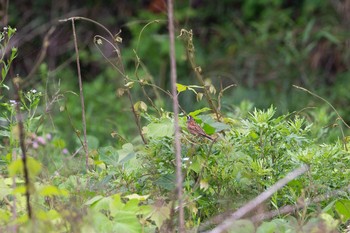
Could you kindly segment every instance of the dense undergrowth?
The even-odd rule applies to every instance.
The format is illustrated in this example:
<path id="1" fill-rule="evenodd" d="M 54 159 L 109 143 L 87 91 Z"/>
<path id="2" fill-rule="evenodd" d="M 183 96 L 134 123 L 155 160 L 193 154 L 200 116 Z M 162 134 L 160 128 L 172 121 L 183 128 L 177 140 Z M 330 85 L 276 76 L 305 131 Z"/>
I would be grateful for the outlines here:
<path id="1" fill-rule="evenodd" d="M 94 121 L 95 114 L 114 114 L 103 110 L 117 108 L 115 104 L 123 104 L 125 100 L 115 103 L 112 99 L 113 91 L 96 81 L 95 86 L 86 89 L 94 94 L 97 89 L 112 93 L 102 100 L 96 95 L 87 95 L 85 102 L 100 101 L 105 105 L 93 110 L 93 103 L 87 105 L 88 128 L 102 123 L 105 127 L 99 134 L 111 135 L 115 142 L 107 144 L 101 143 L 104 139 L 87 134 L 89 148 L 86 168 L 83 144 L 83 130 L 76 126 L 74 114 L 83 110 L 66 96 L 78 95 L 58 86 L 53 95 L 44 90 L 20 90 L 18 99 L 11 99 L 12 93 L 16 93 L 14 86 L 5 84 L 5 77 L 17 52 L 14 48 L 10 57 L 2 59 L 0 138 L 1 142 L 0 155 L 0 230 L 7 232 L 171 232 L 176 230 L 178 205 L 175 192 L 174 121 L 173 113 L 158 107 L 149 97 L 150 91 L 144 91 L 147 101 L 138 101 L 133 104 L 133 111 L 141 127 L 138 133 L 143 136 L 124 137 L 127 127 L 113 123 L 113 119 L 103 119 L 107 122 Z M 257 207 L 243 220 L 238 220 L 230 232 L 333 232 L 346 230 L 350 216 L 350 204 L 348 192 L 350 159 L 345 124 L 337 114 L 327 107 L 321 106 L 281 115 L 276 115 L 276 108 L 272 106 L 264 110 L 255 109 L 250 102 L 242 102 L 240 106 L 218 113 L 217 109 L 201 108 L 180 114 L 182 168 L 184 179 L 183 183 L 186 229 L 190 232 L 205 231 L 220 223 L 227 215 L 267 189 L 298 167 L 306 164 L 309 168 L 307 172 L 274 193 L 270 199 Z M 216 92 L 214 85 L 205 82 L 205 86 L 177 84 L 179 95 L 195 93 L 198 100 L 205 99 L 205 90 L 219 100 L 224 91 Z M 213 141 L 191 135 L 186 131 L 186 114 L 192 115 L 208 134 L 214 137 Z M 138 83 L 138 91 L 143 91 L 144 86 L 151 86 L 151 81 L 142 79 L 141 70 L 132 81 L 125 76 L 125 87 L 117 91 L 120 99 Z M 2 35 L 2 48 L 6 47 L 14 31 L 10 27 Z M 68 133 L 72 135 L 69 142 L 56 124 L 68 124 L 71 129 Z M 67 116 L 65 123 L 55 122 L 55 116 L 50 112 L 56 109 Z M 24 165 L 21 143 L 25 144 L 27 159 Z M 29 184 L 25 179 L 23 165 L 28 168 Z M 29 193 L 31 214 L 29 217 L 26 201 Z M 26 136 L 24 142 L 19 135 L 22 129 Z M 116 110 L 117 123 L 122 114 Z M 23 126 L 20 125 L 19 115 L 23 116 Z M 129 124 L 135 125 L 134 120 L 128 120 Z M 261 220 L 256 220 L 258 216 L 266 216 Z M 21 82 L 18 76 L 13 83 Z M 132 114 L 123 117 L 132 119 Z"/>

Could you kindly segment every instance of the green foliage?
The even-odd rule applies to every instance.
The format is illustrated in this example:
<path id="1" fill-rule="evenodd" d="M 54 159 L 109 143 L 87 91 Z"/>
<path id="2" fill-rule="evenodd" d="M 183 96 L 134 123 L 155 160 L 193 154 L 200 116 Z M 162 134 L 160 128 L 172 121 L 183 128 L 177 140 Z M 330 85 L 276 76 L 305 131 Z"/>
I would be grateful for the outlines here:
<path id="1" fill-rule="evenodd" d="M 9 45 L 11 39 L 14 35 L 16 31 L 16 28 L 13 28 L 9 26 L 2 29 L 4 30 L 0 32 L 0 65 L 1 71 L 0 88 L 6 87 L 8 90 L 8 88 L 4 83 L 6 77 L 13 61 L 16 58 L 17 54 L 17 48 L 13 46 L 10 50 L 11 51 L 10 55 L 9 55 L 6 60 L 5 54 L 7 54 L 7 50 L 9 50 Z"/>
<path id="2" fill-rule="evenodd" d="M 182 45 L 177 44 L 177 58 L 180 80 L 176 87 L 180 97 L 186 98 L 186 108 L 192 108 L 190 114 L 206 132 L 214 137 L 213 142 L 187 133 L 185 117 L 180 114 L 182 167 L 186 228 L 195 232 L 204 223 L 219 214 L 239 208 L 252 198 L 269 188 L 288 173 L 303 164 L 309 164 L 310 170 L 278 191 L 261 209 L 267 212 L 289 205 L 307 204 L 303 209 L 259 223 L 244 219 L 235 222 L 230 232 L 277 232 L 316 231 L 331 232 L 344 229 L 350 218 L 348 193 L 341 190 L 349 184 L 349 164 L 348 142 L 338 117 L 327 108 L 320 107 L 279 115 L 277 111 L 291 111 L 287 104 L 283 110 L 271 106 L 265 110 L 253 109 L 254 104 L 248 101 L 241 102 L 239 107 L 235 107 L 231 97 L 237 93 L 242 97 L 242 88 L 223 97 L 223 89 L 216 97 L 217 75 L 209 74 L 213 69 L 233 74 L 248 88 L 255 87 L 261 93 L 254 95 L 250 91 L 246 97 L 262 105 L 270 105 L 272 96 L 281 91 L 282 102 L 304 100 L 303 96 L 296 94 L 289 95 L 290 83 L 303 81 L 307 87 L 316 88 L 315 79 L 327 76 L 311 69 L 309 59 L 322 43 L 340 50 L 346 37 L 338 33 L 336 27 L 324 25 L 329 18 L 320 20 L 310 13 L 327 8 L 327 3 L 304 2 L 298 3 L 303 15 L 295 20 L 292 10 L 279 0 L 271 1 L 249 1 L 239 2 L 241 10 L 231 15 L 231 1 L 222 1 L 223 5 L 212 2 L 202 16 L 188 9 L 178 11 L 179 21 L 208 21 L 215 33 L 195 28 L 195 33 L 206 35 L 191 45 L 196 44 L 196 54 L 206 74 L 216 78 L 206 80 L 203 86 L 188 84 L 190 75 L 184 64 Z M 82 132 L 80 119 L 81 111 L 75 81 L 64 80 L 46 89 L 45 93 L 34 89 L 20 92 L 20 103 L 15 103 L 1 96 L 0 141 L 0 231 L 10 231 L 14 225 L 22 231 L 69 232 L 162 232 L 176 224 L 177 204 L 175 194 L 174 122 L 172 113 L 164 110 L 164 101 L 156 91 L 149 93 L 145 87 L 166 93 L 166 73 L 169 37 L 163 33 L 166 26 L 163 16 L 142 12 L 142 17 L 154 20 L 144 24 L 132 23 L 126 25 L 132 36 L 131 49 L 124 53 L 127 69 L 124 80 L 115 81 L 115 70 L 107 69 L 84 83 L 89 148 L 88 155 L 89 170 L 85 170 L 81 147 Z M 14 104 L 20 104 L 24 117 L 29 173 L 31 180 L 30 192 L 34 218 L 30 221 L 27 215 L 22 160 L 18 160 L 19 148 L 18 126 Z M 213 101 L 223 106 L 222 117 L 211 113 L 209 108 L 196 109 L 186 94 L 194 94 L 199 103 L 202 99 L 204 90 L 215 97 Z M 126 102 L 123 93 L 127 90 L 133 91 L 129 98 L 137 96 L 137 100 L 131 103 L 148 143 L 143 145 L 135 134 L 137 130 L 130 113 L 125 114 Z M 14 47 L 7 59 L 1 58 L 1 94 L 10 90 L 3 82 L 18 51 Z M 10 28 L 0 35 L 2 56 L 15 30 Z M 98 57 L 85 51 L 80 54 L 84 64 Z M 212 20 L 212 14 L 222 6 L 230 15 L 223 14 Z M 66 68 L 58 77 L 72 77 L 75 73 Z M 337 86 L 343 96 L 349 95 L 344 86 Z M 40 67 L 43 78 L 48 70 L 45 64 Z M 203 73 L 202 68 L 197 66 L 194 72 Z M 207 41 L 220 41 L 220 47 Z M 267 83 L 264 89 L 256 83 Z M 146 100 L 137 93 L 142 90 Z"/>

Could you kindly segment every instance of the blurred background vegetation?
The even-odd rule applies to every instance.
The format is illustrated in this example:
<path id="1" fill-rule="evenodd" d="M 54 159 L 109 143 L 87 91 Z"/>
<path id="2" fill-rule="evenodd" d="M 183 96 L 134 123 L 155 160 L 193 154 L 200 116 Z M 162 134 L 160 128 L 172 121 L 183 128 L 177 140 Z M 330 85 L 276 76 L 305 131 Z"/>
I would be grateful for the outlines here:
<path id="1" fill-rule="evenodd" d="M 180 0 L 175 2 L 176 27 L 178 36 L 181 29 L 192 30 L 197 64 L 201 67 L 203 76 L 216 87 L 218 91 L 233 83 L 237 86 L 226 91 L 222 99 L 222 111 L 234 115 L 238 105 L 242 106 L 264 108 L 274 105 L 280 113 L 299 111 L 309 107 L 326 106 L 311 113 L 304 112 L 316 125 L 320 119 L 330 123 L 331 118 L 336 119 L 330 108 L 318 99 L 293 87 L 292 85 L 302 86 L 330 101 L 346 121 L 350 121 L 348 104 L 350 99 L 349 51 L 350 1 L 332 0 L 222 0 L 218 1 L 204 0 L 196 0 L 188 1 Z M 72 16 L 83 16 L 97 21 L 122 38 L 121 51 L 126 72 L 130 77 L 151 80 L 157 85 L 165 90 L 169 90 L 169 60 L 166 7 L 162 0 L 94 1 L 51 1 L 39 0 L 27 1 L 11 0 L 6 10 L 6 0 L 1 0 L 1 27 L 8 25 L 17 28 L 17 34 L 12 41 L 13 45 L 18 47 L 19 54 L 11 68 L 10 76 L 20 75 L 24 80 L 26 89 L 36 89 L 47 93 L 44 104 L 51 107 L 39 110 L 47 116 L 47 131 L 55 130 L 62 135 L 71 148 L 77 145 L 72 138 L 72 132 L 79 133 L 81 109 L 79 103 L 77 76 L 71 24 L 57 21 Z M 88 130 L 88 134 L 95 139 L 96 147 L 133 139 L 137 132 L 126 96 L 117 96 L 117 90 L 124 85 L 121 77 L 95 47 L 93 37 L 99 34 L 106 36 L 96 25 L 77 20 L 77 29 L 84 86 Z M 178 38 L 177 47 L 178 83 L 198 85 L 193 71 L 186 57 L 186 46 Z M 204 101 L 197 102 L 194 94 L 180 94 L 180 104 L 188 112 L 207 105 Z M 148 87 L 158 107 L 171 110 L 170 98 L 163 93 L 156 94 Z M 132 93 L 135 101 L 146 99 L 139 87 L 135 87 Z M 111 47 L 103 46 L 103 54 L 110 59 L 116 59 Z M 136 69 L 136 54 L 140 59 L 142 68 Z"/>

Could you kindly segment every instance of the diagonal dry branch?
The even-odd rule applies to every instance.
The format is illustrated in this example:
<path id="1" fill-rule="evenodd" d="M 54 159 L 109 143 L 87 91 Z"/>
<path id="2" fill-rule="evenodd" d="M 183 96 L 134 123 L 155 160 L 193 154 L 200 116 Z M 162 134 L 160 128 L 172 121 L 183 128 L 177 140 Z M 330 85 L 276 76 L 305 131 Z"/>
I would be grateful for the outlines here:
<path id="1" fill-rule="evenodd" d="M 282 179 L 277 182 L 272 186 L 268 189 L 253 199 L 233 213 L 225 220 L 220 224 L 210 231 L 207 232 L 210 233 L 219 233 L 224 232 L 229 229 L 232 224 L 237 220 L 241 218 L 257 207 L 257 206 L 261 204 L 276 192 L 288 183 L 304 173 L 310 169 L 307 165 L 304 165 L 299 168 L 289 173 Z"/>

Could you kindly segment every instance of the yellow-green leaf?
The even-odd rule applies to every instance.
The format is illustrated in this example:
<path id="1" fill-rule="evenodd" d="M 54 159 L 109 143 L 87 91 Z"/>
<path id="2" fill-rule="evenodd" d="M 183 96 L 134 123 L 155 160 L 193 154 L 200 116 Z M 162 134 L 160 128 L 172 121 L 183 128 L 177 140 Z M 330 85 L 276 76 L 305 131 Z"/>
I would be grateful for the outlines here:
<path id="1" fill-rule="evenodd" d="M 136 199 L 142 201 L 146 200 L 151 195 L 144 195 L 133 194 L 125 196 L 125 198 L 130 199 Z"/>
<path id="2" fill-rule="evenodd" d="M 61 190 L 58 188 L 52 185 L 47 185 L 45 186 L 39 190 L 39 194 L 43 196 L 66 196 L 68 195 L 68 191 L 66 190 Z"/>
<path id="3" fill-rule="evenodd" d="M 187 90 L 189 88 L 185 85 L 181 85 L 183 84 L 176 83 L 176 85 L 178 93 L 180 93 Z"/>

